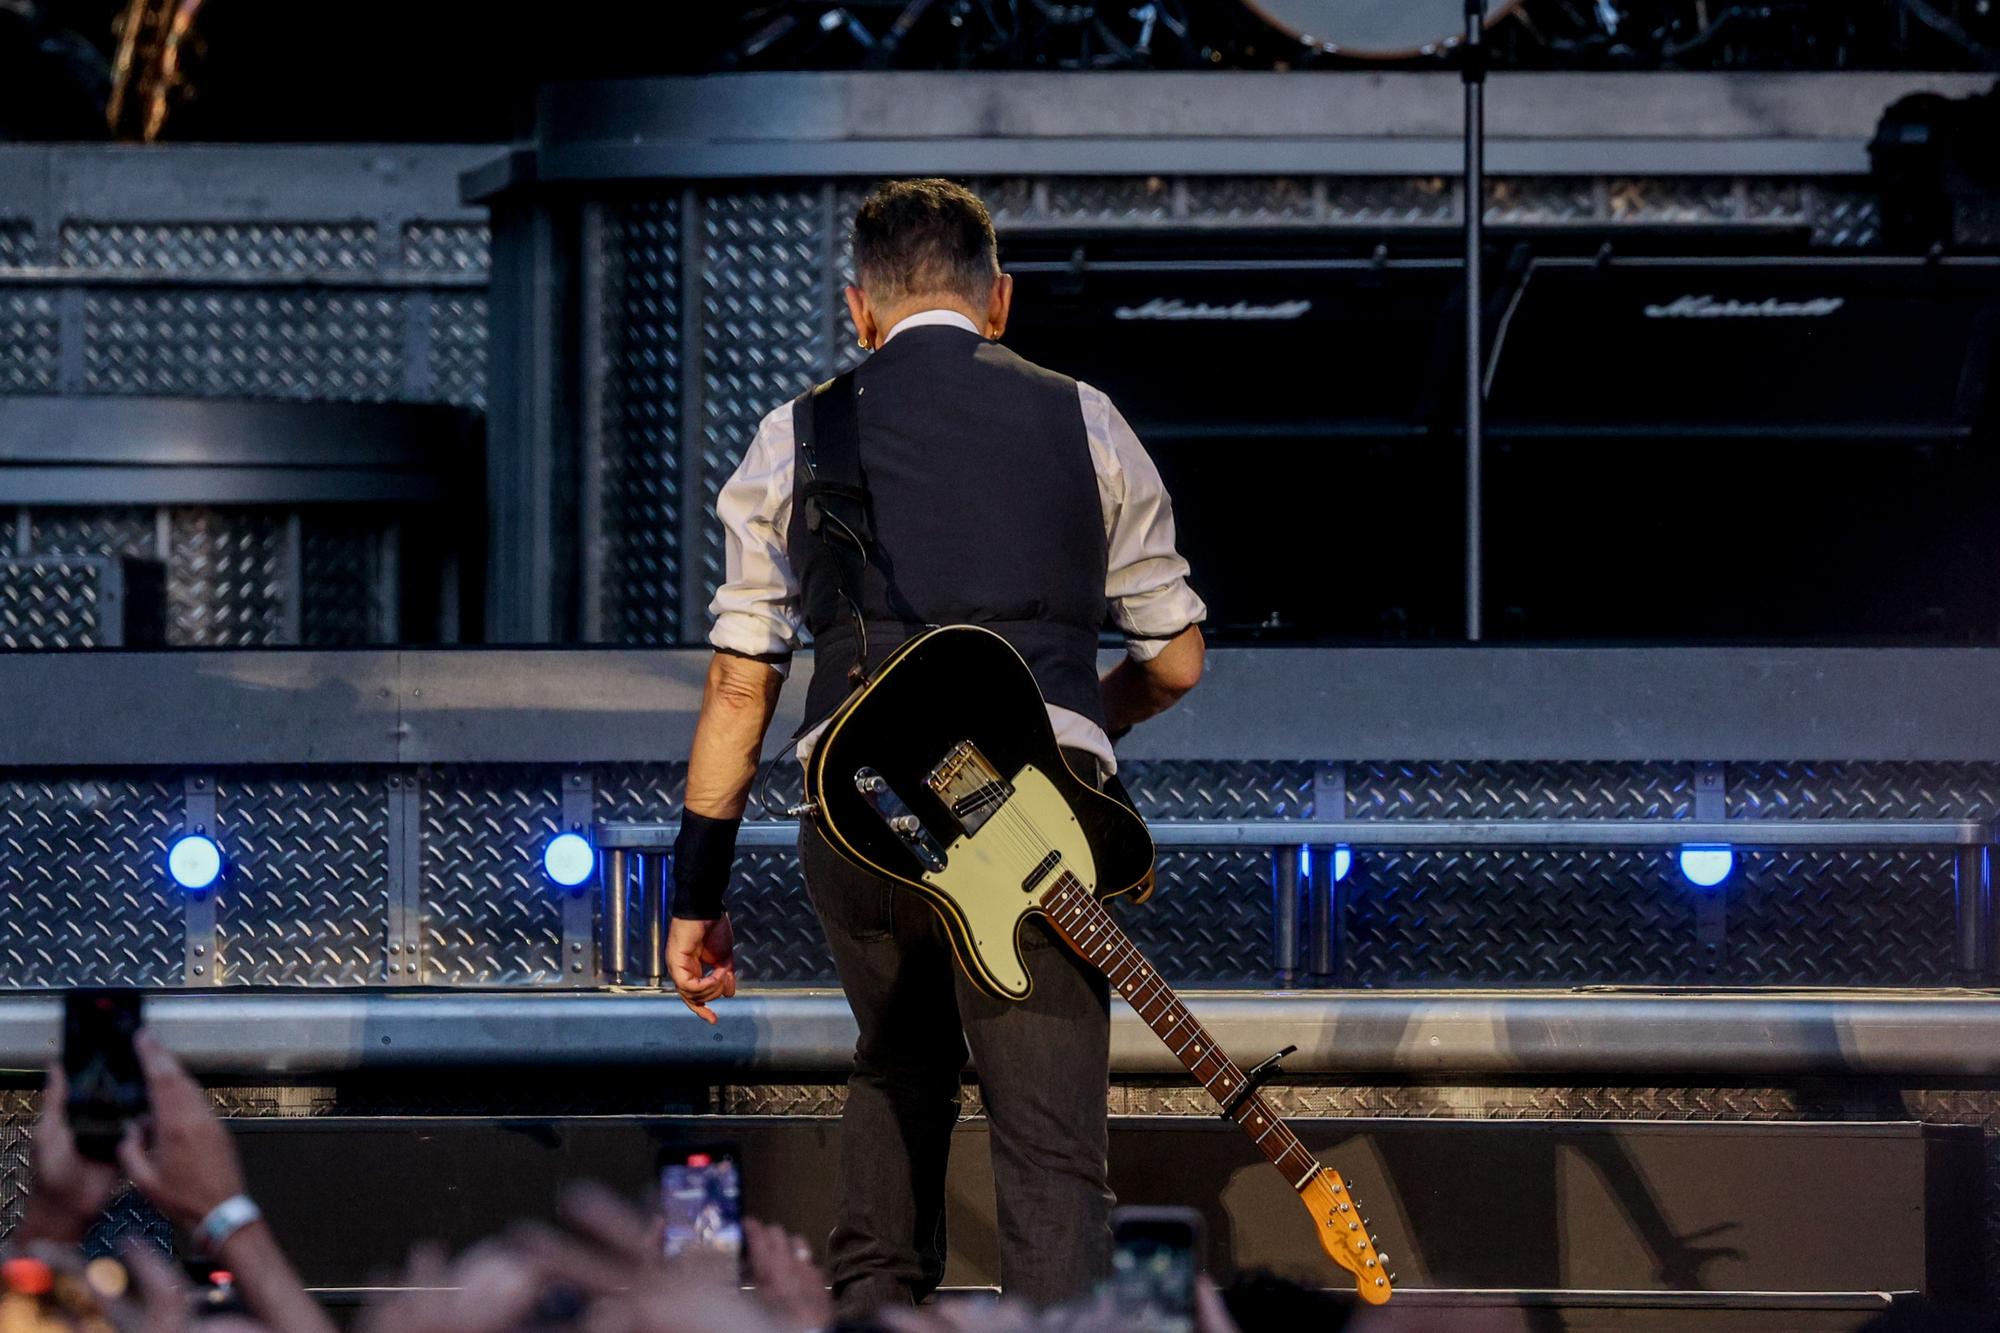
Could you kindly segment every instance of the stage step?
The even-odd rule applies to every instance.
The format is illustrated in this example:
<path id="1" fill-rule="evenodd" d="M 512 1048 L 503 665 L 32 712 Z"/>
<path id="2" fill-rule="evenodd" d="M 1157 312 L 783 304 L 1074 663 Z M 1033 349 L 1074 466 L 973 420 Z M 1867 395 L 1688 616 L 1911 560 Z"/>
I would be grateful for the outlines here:
<path id="1" fill-rule="evenodd" d="M 1857 1292 L 1921 1292 L 1951 1300 L 1976 1299 L 1981 1282 L 1980 1139 L 1977 1129 L 1902 1122 L 1739 1123 L 1306 1119 L 1291 1122 L 1305 1144 L 1348 1177 L 1413 1308 L 1447 1300 L 1485 1302 L 1540 1327 L 1652 1328 L 1718 1293 L 1748 1293 L 1835 1321 L 1859 1309 Z M 747 1212 L 786 1225 L 818 1246 L 831 1226 L 838 1128 L 830 1118 L 710 1117 L 533 1120 L 316 1118 L 233 1121 L 261 1201 L 313 1286 L 359 1287 L 423 1236 L 464 1244 L 519 1216 L 547 1216 L 562 1181 L 590 1177 L 636 1193 L 648 1188 L 661 1147 L 734 1141 L 744 1164 Z M 1219 1276 L 1259 1267 L 1321 1287 L 1339 1283 L 1295 1197 L 1234 1126 L 1206 1117 L 1118 1117 L 1112 1122 L 1112 1183 L 1123 1203 L 1195 1205 L 1207 1219 L 1207 1267 Z M 986 1121 L 959 1125 L 948 1181 L 952 1249 L 947 1286 L 989 1286 L 999 1278 Z"/>

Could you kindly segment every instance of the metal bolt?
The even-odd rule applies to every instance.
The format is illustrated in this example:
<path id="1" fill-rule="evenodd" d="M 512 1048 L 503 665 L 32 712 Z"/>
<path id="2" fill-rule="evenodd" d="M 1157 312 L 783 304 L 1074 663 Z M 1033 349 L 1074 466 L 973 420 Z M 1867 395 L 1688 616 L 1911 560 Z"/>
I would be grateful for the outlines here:
<path id="1" fill-rule="evenodd" d="M 571 949 L 573 954 L 581 954 L 583 946 L 580 942 L 572 942 Z"/>
<path id="2" fill-rule="evenodd" d="M 197 957 L 205 955 L 205 946 L 197 944 L 194 948 L 193 952 Z"/>
<path id="3" fill-rule="evenodd" d="M 196 965 L 193 970 L 196 975 L 199 976 L 204 974 L 204 968 L 200 965 Z"/>
<path id="4" fill-rule="evenodd" d="M 400 973 L 400 966 L 397 964 L 391 964 L 388 970 L 392 976 Z"/>
<path id="5" fill-rule="evenodd" d="M 571 970 L 574 973 L 581 973 L 583 969 L 582 965 L 579 961 L 578 963 L 572 963 Z"/>
<path id="6" fill-rule="evenodd" d="M 388 952 L 392 955 L 397 955 L 400 951 L 400 944 L 391 943 Z"/>

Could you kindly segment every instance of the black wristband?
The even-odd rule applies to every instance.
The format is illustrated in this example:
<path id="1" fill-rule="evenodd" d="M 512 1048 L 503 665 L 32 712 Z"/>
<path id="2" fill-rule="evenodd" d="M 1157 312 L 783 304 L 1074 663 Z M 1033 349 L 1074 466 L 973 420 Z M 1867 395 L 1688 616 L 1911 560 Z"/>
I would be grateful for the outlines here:
<path id="1" fill-rule="evenodd" d="M 724 897 L 732 866 L 741 818 L 715 819 L 684 810 L 674 848 L 671 914 L 675 918 L 713 920 L 722 916 Z"/>

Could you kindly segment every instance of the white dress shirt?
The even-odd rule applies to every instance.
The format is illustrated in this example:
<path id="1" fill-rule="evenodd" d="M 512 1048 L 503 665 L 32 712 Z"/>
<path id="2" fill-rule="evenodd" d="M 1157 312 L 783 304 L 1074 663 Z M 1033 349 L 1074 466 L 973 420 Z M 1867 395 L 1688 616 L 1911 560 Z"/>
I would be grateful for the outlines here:
<path id="1" fill-rule="evenodd" d="M 1155 466 L 1127 422 L 1101 391 L 1079 382 L 1079 399 L 1096 478 L 1108 552 L 1106 594 L 1113 620 L 1127 634 L 1127 654 L 1141 661 L 1157 656 L 1169 638 L 1205 618 L 1206 607 L 1187 583 L 1188 565 L 1177 551 L 1171 504 Z M 720 491 L 716 509 L 725 529 L 726 576 L 710 605 L 713 647 L 772 660 L 782 674 L 804 637 L 797 578 L 786 546 L 794 483 L 793 407 L 789 402 L 765 415 L 739 466 Z M 1087 750 L 1115 769 L 1112 746 L 1102 727 L 1070 709 L 1048 706 L 1058 744 Z M 945 324 L 978 333 L 976 325 L 957 312 L 932 308 L 906 317 L 891 328 L 883 344 L 907 328 Z M 802 736 L 797 755 L 804 763 L 821 728 Z"/>

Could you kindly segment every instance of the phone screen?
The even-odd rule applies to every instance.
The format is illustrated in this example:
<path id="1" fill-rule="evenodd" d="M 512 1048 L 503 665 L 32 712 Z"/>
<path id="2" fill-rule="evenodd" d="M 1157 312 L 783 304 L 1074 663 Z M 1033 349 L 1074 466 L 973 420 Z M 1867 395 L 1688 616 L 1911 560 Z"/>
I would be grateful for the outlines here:
<path id="1" fill-rule="evenodd" d="M 1153 1333 L 1192 1333 L 1194 1325 L 1195 1285 L 1200 1266 L 1199 1243 L 1199 1217 L 1190 1210 L 1120 1210 L 1114 1217 L 1113 1261 L 1110 1288 L 1115 1309 L 1134 1327 Z"/>
<path id="2" fill-rule="evenodd" d="M 84 989 L 68 992 L 65 997 L 63 1061 L 68 1088 L 67 1114 L 80 1153 L 91 1160 L 110 1162 L 128 1125 L 149 1111 L 145 1082 L 132 1041 L 142 1021 L 140 993 L 131 990 Z"/>
<path id="3" fill-rule="evenodd" d="M 740 1257 L 743 1241 L 741 1218 L 741 1175 L 733 1149 L 708 1149 L 665 1158 L 660 1165 L 660 1206 L 664 1221 L 664 1250 L 668 1257 L 704 1252 Z"/>

